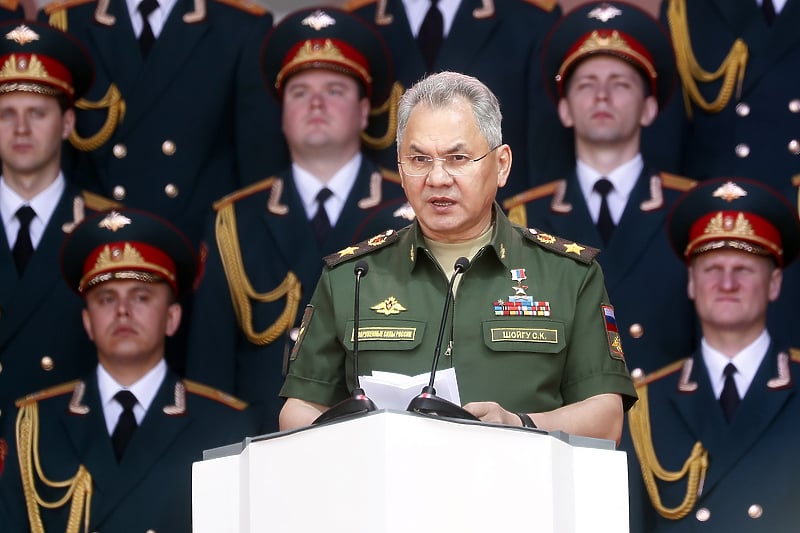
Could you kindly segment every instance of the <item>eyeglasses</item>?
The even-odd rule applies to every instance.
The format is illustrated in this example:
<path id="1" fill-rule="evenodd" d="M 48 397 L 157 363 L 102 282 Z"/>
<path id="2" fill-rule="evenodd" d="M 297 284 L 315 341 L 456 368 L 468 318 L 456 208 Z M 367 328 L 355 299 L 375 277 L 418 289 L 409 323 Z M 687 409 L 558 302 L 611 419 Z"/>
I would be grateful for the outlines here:
<path id="1" fill-rule="evenodd" d="M 426 155 L 413 155 L 402 157 L 403 160 L 398 162 L 402 167 L 404 173 L 410 176 L 426 176 L 432 171 L 436 161 L 442 161 L 443 168 L 445 172 L 452 176 L 461 176 L 466 174 L 471 163 L 479 162 L 500 146 L 499 144 L 479 157 L 472 159 L 467 154 L 447 154 L 443 157 L 434 157 Z"/>

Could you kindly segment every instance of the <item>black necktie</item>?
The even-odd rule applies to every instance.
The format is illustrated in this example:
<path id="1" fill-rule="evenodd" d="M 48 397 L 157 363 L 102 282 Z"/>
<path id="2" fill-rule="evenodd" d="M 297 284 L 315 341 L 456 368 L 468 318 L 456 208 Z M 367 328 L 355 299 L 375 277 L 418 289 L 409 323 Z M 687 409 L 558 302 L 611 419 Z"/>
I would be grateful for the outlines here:
<path id="1" fill-rule="evenodd" d="M 417 39 L 427 66 L 428 71 L 432 70 L 439 50 L 443 41 L 444 25 L 442 13 L 437 6 L 438 0 L 431 0 L 431 4 L 421 26 Z"/>
<path id="2" fill-rule="evenodd" d="M 608 193 L 614 188 L 612 184 L 607 178 L 601 178 L 594 184 L 594 190 L 598 192 L 601 196 L 601 203 L 597 223 L 597 227 L 604 244 L 608 244 L 612 233 L 615 227 L 609 208 L 607 198 Z"/>
<path id="3" fill-rule="evenodd" d="M 139 39 L 139 43 L 141 51 L 144 57 L 146 57 L 155 41 L 155 36 L 149 21 L 149 16 L 159 5 L 157 0 L 142 0 L 138 6 L 138 10 L 142 16 L 143 26 Z"/>
<path id="4" fill-rule="evenodd" d="M 724 369 L 725 382 L 720 396 L 719 401 L 724 413 L 726 420 L 730 421 L 733 417 L 734 413 L 740 402 L 740 398 L 733 375 L 738 371 L 732 363 L 728 363 Z"/>
<path id="5" fill-rule="evenodd" d="M 114 397 L 116 401 L 122 405 L 123 409 L 111 437 L 114 450 L 118 463 L 124 452 L 126 447 L 137 427 L 137 424 L 133 409 L 137 402 L 136 398 L 129 390 L 120 390 Z"/>
<path id="6" fill-rule="evenodd" d="M 763 0 L 761 7 L 763 15 L 768 25 L 771 25 L 774 20 L 776 16 L 776 11 L 772 0 Z"/>
<path id="7" fill-rule="evenodd" d="M 36 215 L 35 211 L 29 205 L 24 205 L 18 209 L 15 216 L 19 219 L 20 226 L 16 241 L 12 250 L 12 253 L 18 273 L 21 277 L 24 271 L 26 266 L 34 251 L 30 234 L 30 226 L 31 222 Z"/>
<path id="8" fill-rule="evenodd" d="M 324 206 L 325 203 L 333 194 L 331 190 L 327 188 L 323 188 L 319 192 L 316 198 L 318 205 L 317 212 L 311 220 L 313 230 L 318 243 L 323 243 L 327 237 L 331 227 L 330 221 Z"/>

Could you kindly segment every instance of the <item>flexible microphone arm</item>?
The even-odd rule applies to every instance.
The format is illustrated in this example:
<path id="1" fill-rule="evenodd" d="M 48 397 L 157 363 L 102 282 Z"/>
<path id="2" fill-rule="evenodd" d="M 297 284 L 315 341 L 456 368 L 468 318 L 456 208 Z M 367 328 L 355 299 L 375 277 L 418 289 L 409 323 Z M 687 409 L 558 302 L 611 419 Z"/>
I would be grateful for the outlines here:
<path id="1" fill-rule="evenodd" d="M 373 401 L 367 397 L 360 385 L 358 360 L 359 332 L 359 319 L 360 285 L 361 279 L 368 273 L 368 262 L 359 259 L 354 268 L 355 279 L 354 300 L 353 339 L 353 376 L 354 388 L 350 398 L 344 400 L 331 407 L 312 422 L 314 425 L 342 418 L 363 414 L 377 410 Z"/>

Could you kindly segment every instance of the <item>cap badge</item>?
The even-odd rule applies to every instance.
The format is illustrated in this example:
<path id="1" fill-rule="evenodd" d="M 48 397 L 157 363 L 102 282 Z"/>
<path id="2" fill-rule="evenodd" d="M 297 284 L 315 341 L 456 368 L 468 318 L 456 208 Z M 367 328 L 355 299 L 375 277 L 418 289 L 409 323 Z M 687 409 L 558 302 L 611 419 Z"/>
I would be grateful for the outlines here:
<path id="1" fill-rule="evenodd" d="M 44 66 L 35 54 L 30 56 L 30 62 L 24 57 L 17 58 L 13 53 L 5 62 L 0 70 L 0 79 L 15 78 L 21 76 L 43 79 L 49 78 L 49 75 Z"/>
<path id="2" fill-rule="evenodd" d="M 140 252 L 133 247 L 130 243 L 125 242 L 122 249 L 117 245 L 112 246 L 106 245 L 97 258 L 94 268 L 96 270 L 115 268 L 115 263 L 123 262 L 127 265 L 142 265 L 147 264 Z"/>
<path id="3" fill-rule="evenodd" d="M 745 237 L 751 237 L 755 235 L 755 231 L 749 221 L 745 218 L 744 214 L 740 212 L 735 219 L 731 215 L 724 216 L 722 212 L 718 212 L 709 222 L 704 230 L 704 234 L 711 235 L 730 234 Z"/>
<path id="4" fill-rule="evenodd" d="M 301 21 L 301 24 L 309 27 L 317 31 L 336 24 L 336 20 L 321 10 L 317 10 Z"/>
<path id="5" fill-rule="evenodd" d="M 731 202 L 742 197 L 747 196 L 747 192 L 742 188 L 734 183 L 729 181 L 715 190 L 712 195 L 712 196 L 720 198 L 728 202 Z"/>
<path id="6" fill-rule="evenodd" d="M 25 25 L 20 25 L 13 30 L 6 34 L 6 39 L 14 41 L 21 45 L 27 44 L 33 41 L 39 40 L 39 35 L 34 31 Z"/>
<path id="7" fill-rule="evenodd" d="M 602 4 L 601 6 L 596 8 L 592 10 L 588 13 L 588 18 L 592 18 L 597 19 L 604 23 L 622 14 L 621 10 L 615 7 L 608 4 Z"/>
<path id="8" fill-rule="evenodd" d="M 98 225 L 98 227 L 105 228 L 115 232 L 120 229 L 130 224 L 131 220 L 127 217 L 126 217 L 115 211 L 111 211 L 107 216 L 102 219 Z"/>

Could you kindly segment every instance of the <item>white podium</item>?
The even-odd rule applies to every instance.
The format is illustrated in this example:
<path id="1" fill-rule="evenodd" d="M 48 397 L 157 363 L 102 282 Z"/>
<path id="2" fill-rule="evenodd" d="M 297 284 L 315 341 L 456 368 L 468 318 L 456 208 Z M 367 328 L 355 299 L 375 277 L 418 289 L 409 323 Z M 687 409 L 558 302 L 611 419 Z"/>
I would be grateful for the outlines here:
<path id="1" fill-rule="evenodd" d="M 207 452 L 206 456 L 221 455 L 193 464 L 193 533 L 315 533 L 320 532 L 407 533 L 411 531 L 455 532 L 622 533 L 629 531 L 626 455 L 607 441 L 575 438 L 564 434 L 428 417 L 410 413 L 381 410 L 358 418 L 250 439 L 243 444 Z"/>

